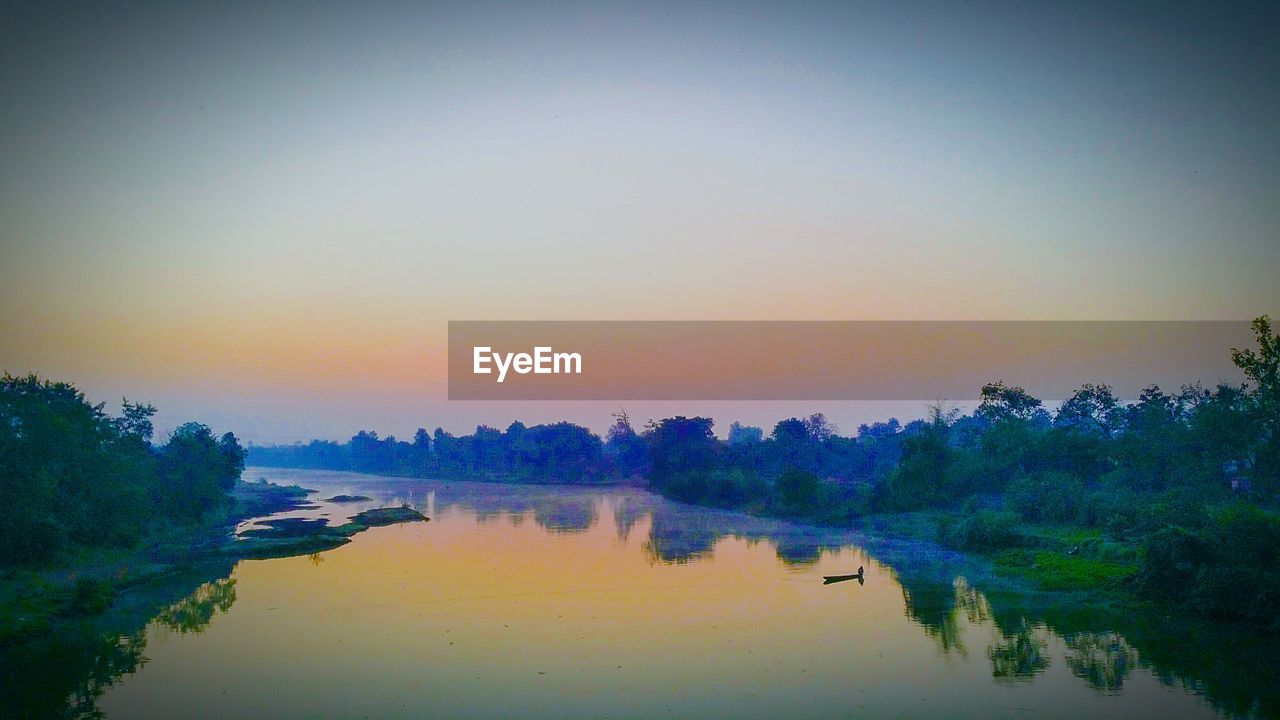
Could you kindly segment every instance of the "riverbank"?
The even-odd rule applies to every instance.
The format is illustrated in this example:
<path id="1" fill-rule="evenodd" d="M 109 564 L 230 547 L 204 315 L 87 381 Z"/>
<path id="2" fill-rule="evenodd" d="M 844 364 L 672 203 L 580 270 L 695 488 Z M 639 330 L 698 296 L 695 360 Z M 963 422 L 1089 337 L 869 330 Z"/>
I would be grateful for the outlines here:
<path id="1" fill-rule="evenodd" d="M 1003 536 L 998 528 L 989 544 L 982 546 L 985 538 L 977 539 L 974 526 L 995 515 L 990 511 L 955 509 L 884 513 L 863 516 L 853 523 L 859 530 L 901 538 L 933 542 L 991 561 L 994 574 L 1025 581 L 1038 590 L 1049 592 L 1088 592 L 1100 602 L 1134 601 L 1126 589 L 1126 583 L 1138 571 L 1141 551 L 1137 545 L 1108 539 L 1100 529 L 1019 522 L 1016 532 Z"/>
<path id="2" fill-rule="evenodd" d="M 136 671 L 145 661 L 146 627 L 154 621 L 178 633 L 198 632 L 235 601 L 236 585 L 233 571 L 240 560 L 310 554 L 348 543 L 352 536 L 372 527 L 427 519 L 408 507 L 378 508 L 361 512 L 342 525 L 331 528 L 322 521 L 270 519 L 278 513 L 317 508 L 308 498 L 314 491 L 295 485 L 278 485 L 261 482 L 239 482 L 229 495 L 231 502 L 196 525 L 154 529 L 139 546 L 125 551 L 83 550 L 46 570 L 9 570 L 0 575 L 0 694 L 11 699 L 14 717 L 96 716 L 95 699 L 122 675 Z M 258 528 L 235 533 L 244 521 L 258 519 Z M 277 537 L 273 527 L 289 528 Z"/>
<path id="3" fill-rule="evenodd" d="M 196 564 L 220 556 L 235 559 L 224 551 L 238 524 L 248 519 L 308 507 L 307 496 L 311 491 L 303 487 L 241 481 L 230 494 L 231 503 L 194 525 L 156 528 L 144 541 L 129 549 L 82 549 L 52 568 L 37 570 L 13 569 L 0 573 L 0 647 L 15 645 L 50 632 L 59 623 L 78 622 L 106 611 L 121 592 L 138 585 L 161 580 L 166 576 L 180 574 Z"/>

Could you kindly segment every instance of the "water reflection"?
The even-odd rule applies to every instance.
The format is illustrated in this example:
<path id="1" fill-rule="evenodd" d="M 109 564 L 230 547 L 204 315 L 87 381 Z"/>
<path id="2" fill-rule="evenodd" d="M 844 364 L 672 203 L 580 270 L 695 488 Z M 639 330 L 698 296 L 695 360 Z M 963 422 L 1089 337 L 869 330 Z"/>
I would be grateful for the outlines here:
<path id="1" fill-rule="evenodd" d="M 149 663 L 144 651 L 152 638 L 146 626 L 177 634 L 199 633 L 206 629 L 216 614 L 227 611 L 235 602 L 235 580 L 225 577 L 207 582 L 197 580 L 210 574 L 231 573 L 230 564 L 210 563 L 188 572 L 126 593 L 118 605 L 101 618 L 59 626 L 48 636 L 14 647 L 0 647 L 0 716 L 22 718 L 103 718 L 97 704 L 104 693 Z"/>
<path id="2" fill-rule="evenodd" d="M 899 576 L 898 580 L 902 591 L 906 616 L 922 627 L 925 633 L 937 643 L 938 650 L 943 654 L 955 652 L 963 657 L 968 655 L 962 639 L 961 629 L 957 616 L 959 594 L 954 583 L 939 582 L 927 578 Z"/>
<path id="3" fill-rule="evenodd" d="M 988 647 L 987 652 L 992 668 L 992 675 L 996 680 L 1018 682 L 1029 681 L 1049 667 L 1048 644 L 1048 633 L 1046 629 L 1027 626 L 1024 619 L 1023 627 L 1011 633 L 1005 632 L 998 641 Z"/>
<path id="4" fill-rule="evenodd" d="M 656 562 L 683 564 L 705 557 L 709 557 L 714 546 L 721 536 L 712 529 L 697 523 L 684 524 L 670 513 L 653 513 L 647 540 L 644 547 L 649 557 Z"/>
<path id="5" fill-rule="evenodd" d="M 294 472 L 277 480 L 321 488 L 324 498 L 341 492 L 370 495 L 370 503 L 328 504 L 294 515 L 337 521 L 369 507 L 407 501 L 430 513 L 434 522 L 412 529 L 373 530 L 342 550 L 290 560 L 254 561 L 236 569 L 216 567 L 157 593 L 146 617 L 22 652 L 20 665 L 4 657 L 5 695 L 30 706 L 16 716 L 92 716 L 104 691 L 145 667 L 147 639 L 169 638 L 162 662 L 172 678 L 189 651 L 192 668 L 210 660 L 208 646 L 187 644 L 226 628 L 219 645 L 275 674 L 286 657 L 301 656 L 317 703 L 339 701 L 343 682 L 418 683 L 439 674 L 431 699 L 443 716 L 514 714 L 518 699 L 522 715 L 556 716 L 550 697 L 573 698 L 580 715 L 666 713 L 644 697 L 684 697 L 684 714 L 749 717 L 808 707 L 814 715 L 849 714 L 848 677 L 892 702 L 895 683 L 909 682 L 913 693 L 968 697 L 969 711 L 911 708 L 911 714 L 984 715 L 1010 701 L 1007 688 L 1045 687 L 1039 698 L 1072 698 L 1046 717 L 1096 710 L 1088 696 L 1123 698 L 1163 685 L 1172 695 L 1154 697 L 1173 713 L 1199 711 L 1194 695 L 1206 696 L 1224 714 L 1275 716 L 1277 673 L 1265 642 L 1215 631 L 1190 639 L 1179 629 L 1071 605 L 1065 609 L 1004 587 L 982 566 L 935 548 L 679 505 L 639 492 L 341 478 L 331 484 Z M 323 664 L 327 651 L 378 668 L 377 675 L 340 680 L 351 666 Z M 157 693 L 126 683 L 135 693 L 110 694 L 126 717 Z M 823 589 L 823 572 L 845 578 L 861 563 L 860 585 Z M 980 670 L 986 681 L 962 680 L 943 671 L 951 662 Z M 869 715 L 906 714 L 902 705 L 866 706 Z M 487 692 L 460 696 L 473 704 L 449 705 L 449 692 Z M 849 615 L 847 589 L 858 593 L 856 613 Z M 260 640 L 269 630 L 282 647 L 267 647 Z M 378 714 L 403 714 L 391 700 Z M 241 612 L 241 594 L 259 596 Z M 283 714 L 306 714 L 301 708 L 281 706 Z"/>
<path id="6" fill-rule="evenodd" d="M 588 499 L 575 500 L 540 502 L 533 513 L 538 525 L 552 532 L 573 533 L 585 532 L 595 523 L 597 516 L 597 504 Z"/>
<path id="7" fill-rule="evenodd" d="M 1122 689 L 1125 681 L 1137 664 L 1137 653 L 1119 634 L 1112 632 L 1083 632 L 1067 636 L 1064 641 L 1069 649 L 1065 660 L 1075 676 L 1083 679 L 1091 687 L 1104 692 L 1119 693 Z"/>
<path id="8" fill-rule="evenodd" d="M 226 612 L 236 600 L 236 580 L 228 578 L 202 584 L 189 596 L 161 611 L 153 618 L 153 622 L 172 631 L 184 634 L 203 632 L 208 626 L 216 612 Z M 315 552 L 313 562 L 319 559 L 319 554 Z"/>
<path id="9" fill-rule="evenodd" d="M 16 648 L 0 648 L 0 686 L 4 715 L 21 718 L 100 717 L 96 704 L 100 696 L 121 678 L 133 673 L 147 661 L 142 655 L 146 634 L 140 629 L 130 634 L 98 633 L 89 628 L 75 628 L 60 631 L 39 641 Z"/>

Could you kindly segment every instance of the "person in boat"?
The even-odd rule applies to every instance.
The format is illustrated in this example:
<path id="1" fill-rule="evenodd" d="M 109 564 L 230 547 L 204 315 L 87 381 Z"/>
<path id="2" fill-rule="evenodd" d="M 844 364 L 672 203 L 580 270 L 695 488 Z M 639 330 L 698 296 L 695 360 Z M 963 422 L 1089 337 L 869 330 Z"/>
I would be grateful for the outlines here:
<path id="1" fill-rule="evenodd" d="M 824 576 L 824 584 L 828 584 L 850 580 L 858 580 L 860 583 L 864 581 L 864 568 L 859 566 L 858 571 L 854 574 L 835 576 Z"/>

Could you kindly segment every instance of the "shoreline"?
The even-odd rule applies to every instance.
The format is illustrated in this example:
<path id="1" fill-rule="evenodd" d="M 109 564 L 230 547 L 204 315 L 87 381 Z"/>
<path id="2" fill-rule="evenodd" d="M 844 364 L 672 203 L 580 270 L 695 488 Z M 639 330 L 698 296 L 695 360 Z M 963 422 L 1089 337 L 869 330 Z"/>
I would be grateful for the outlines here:
<path id="1" fill-rule="evenodd" d="M 109 612 L 127 591 L 139 586 L 182 575 L 209 561 L 225 560 L 233 562 L 240 558 L 225 554 L 224 548 L 239 524 L 249 519 L 304 508 L 310 489 L 241 480 L 230 493 L 231 503 L 216 515 L 192 526 L 160 530 L 136 547 L 125 550 L 81 550 L 57 567 L 39 570 L 7 569 L 0 578 L 0 647 L 19 646 L 55 632 L 62 625 L 92 620 Z"/>

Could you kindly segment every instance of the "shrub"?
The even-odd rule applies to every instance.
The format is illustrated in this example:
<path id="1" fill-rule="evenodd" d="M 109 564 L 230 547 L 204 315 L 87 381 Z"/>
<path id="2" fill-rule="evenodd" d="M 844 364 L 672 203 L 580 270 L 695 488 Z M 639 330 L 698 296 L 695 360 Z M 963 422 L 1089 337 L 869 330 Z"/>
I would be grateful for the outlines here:
<path id="1" fill-rule="evenodd" d="M 85 578 L 80 578 L 72 590 L 65 609 L 68 614 L 83 615 L 95 615 L 101 613 L 109 606 L 115 594 L 112 584 L 108 581 Z"/>
<path id="2" fill-rule="evenodd" d="M 970 515 L 960 522 L 944 522 L 939 527 L 938 542 L 966 551 L 986 552 L 1022 546 L 1027 540 L 1018 528 L 1021 521 L 1017 514 L 1006 511 L 980 510 Z"/>
<path id="3" fill-rule="evenodd" d="M 1206 551 L 1203 540 L 1195 533 L 1180 527 L 1167 527 L 1151 535 L 1144 544 L 1145 561 L 1137 579 L 1137 585 L 1141 592 L 1150 597 L 1178 602 L 1186 596 L 1191 580 L 1197 576 Z"/>
<path id="4" fill-rule="evenodd" d="M 819 486 L 819 479 L 814 473 L 792 468 L 784 472 L 777 481 L 777 488 L 780 498 L 785 504 L 794 508 L 803 508 L 813 506 L 817 498 Z"/>
<path id="5" fill-rule="evenodd" d="M 708 484 L 705 499 L 709 504 L 720 507 L 738 507 L 765 497 L 768 492 L 767 486 L 757 473 L 738 469 L 731 470 L 717 470 L 712 476 Z"/>
<path id="6" fill-rule="evenodd" d="M 1280 611 L 1280 559 L 1274 551 L 1280 541 L 1280 516 L 1242 502 L 1215 510 L 1203 527 L 1195 529 L 1167 526 L 1151 534 L 1144 543 L 1145 561 L 1137 579 L 1137 588 L 1143 595 L 1166 602 L 1182 605 L 1205 616 L 1224 621 L 1240 621 L 1274 626 Z"/>
<path id="7" fill-rule="evenodd" d="M 1064 523 L 1076 522 L 1083 513 L 1084 483 L 1076 476 L 1067 472 L 1045 471 L 1017 478 L 1008 485 L 1008 501 L 1022 517 L 1035 522 Z"/>

